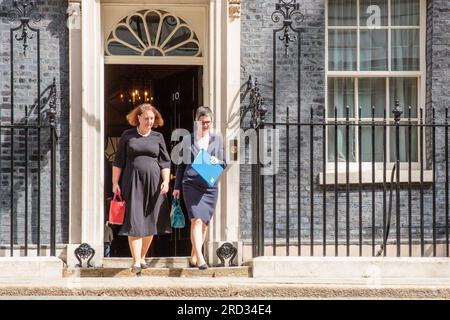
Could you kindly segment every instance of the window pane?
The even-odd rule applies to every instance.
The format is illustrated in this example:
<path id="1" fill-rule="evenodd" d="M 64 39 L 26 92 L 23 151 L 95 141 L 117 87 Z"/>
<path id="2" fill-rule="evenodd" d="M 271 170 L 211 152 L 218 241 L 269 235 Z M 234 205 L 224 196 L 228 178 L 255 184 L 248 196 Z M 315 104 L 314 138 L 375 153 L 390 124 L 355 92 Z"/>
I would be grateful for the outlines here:
<path id="1" fill-rule="evenodd" d="M 139 41 L 133 34 L 128 27 L 124 26 L 118 26 L 115 31 L 117 38 L 134 47 L 138 49 L 144 49 Z"/>
<path id="2" fill-rule="evenodd" d="M 158 29 L 160 22 L 160 17 L 158 13 L 154 12 L 150 12 L 146 17 L 146 21 L 148 29 L 152 44 L 155 45 L 156 38 Z"/>
<path id="3" fill-rule="evenodd" d="M 357 56 L 357 45 L 356 30 L 329 30 L 329 36 L 328 40 L 329 54 L 328 58 L 329 62 L 329 71 L 352 71 L 356 70 Z"/>
<path id="4" fill-rule="evenodd" d="M 417 95 L 418 90 L 417 86 L 418 78 L 390 78 L 390 113 L 388 117 L 393 117 L 392 109 L 393 110 L 395 106 L 395 100 L 398 99 L 403 112 L 401 116 L 403 118 L 408 118 L 409 114 L 408 106 L 411 106 L 411 118 L 418 118 L 417 108 L 418 110 L 418 99 Z"/>
<path id="5" fill-rule="evenodd" d="M 329 78 L 328 83 L 328 116 L 334 119 L 334 110 L 336 106 L 338 113 L 338 118 L 345 118 L 347 113 L 346 106 L 349 106 L 349 116 L 350 118 L 354 117 L 354 78 Z"/>
<path id="6" fill-rule="evenodd" d="M 420 7 L 419 0 L 392 0 L 392 22 L 391 22 L 393 26 L 419 26 L 419 20 Z"/>
<path id="7" fill-rule="evenodd" d="M 357 26 L 357 11 L 356 0 L 328 0 L 328 26 Z"/>
<path id="8" fill-rule="evenodd" d="M 365 27 L 387 26 L 387 0 L 360 0 L 360 26 Z"/>
<path id="9" fill-rule="evenodd" d="M 361 127 L 361 158 L 362 162 L 372 162 L 372 127 L 366 127 Z M 374 134 L 375 144 L 375 162 L 383 162 L 383 128 L 379 126 L 375 126 Z"/>
<path id="10" fill-rule="evenodd" d="M 166 52 L 167 57 L 168 56 L 194 56 L 198 54 L 200 49 L 199 50 L 199 46 L 195 43 L 193 42 L 189 42 L 184 45 L 180 47 L 177 48 L 177 49 Z"/>
<path id="11" fill-rule="evenodd" d="M 384 118 L 384 111 L 386 103 L 386 78 L 360 78 L 359 81 L 359 104 L 361 107 L 361 118 L 372 118 L 372 106 L 375 106 L 375 118 Z"/>
<path id="12" fill-rule="evenodd" d="M 183 26 L 178 29 L 165 46 L 164 49 L 165 50 L 166 50 L 181 43 L 186 41 L 187 40 L 191 37 L 191 30 L 188 28 Z"/>
<path id="13" fill-rule="evenodd" d="M 399 132 L 399 134 L 400 162 L 408 162 L 408 152 L 409 148 L 408 147 L 409 143 L 408 140 L 409 132 L 409 128 L 401 125 Z M 416 127 L 412 126 L 411 131 L 411 162 L 418 162 L 418 140 L 417 123 L 413 123 Z M 389 130 L 390 132 L 390 161 L 395 163 L 396 159 L 396 139 L 397 141 L 396 132 L 396 128 L 391 126 Z"/>
<path id="14" fill-rule="evenodd" d="M 346 148 L 347 144 L 346 137 L 346 128 L 345 124 L 343 125 L 338 125 L 337 136 L 337 143 L 338 147 L 337 152 L 337 156 L 338 162 L 346 161 Z M 328 162 L 335 162 L 335 126 L 328 126 Z M 349 162 L 355 162 L 355 127 L 350 125 L 349 130 L 349 139 L 348 143 L 349 147 Z"/>
<path id="15" fill-rule="evenodd" d="M 145 45 L 150 45 L 148 40 L 147 37 L 145 29 L 144 22 L 140 16 L 133 16 L 130 20 L 129 24 L 132 29 L 138 36 Z"/>
<path id="16" fill-rule="evenodd" d="M 164 42 L 167 38 L 175 29 L 176 28 L 178 23 L 175 17 L 171 15 L 169 15 L 164 18 L 161 28 L 161 34 L 159 39 L 159 43 L 160 45 L 164 43 Z"/>
<path id="17" fill-rule="evenodd" d="M 139 52 L 128 47 L 116 41 L 111 41 L 108 45 L 108 49 L 111 55 L 140 55 L 140 52 Z"/>
<path id="18" fill-rule="evenodd" d="M 160 50 L 152 48 L 151 48 L 145 52 L 144 55 L 145 56 L 163 56 L 163 54 Z"/>
<path id="19" fill-rule="evenodd" d="M 418 71 L 420 68 L 420 41 L 419 39 L 420 31 L 416 29 L 408 29 L 404 30 L 392 30 L 392 71 Z"/>
<path id="20" fill-rule="evenodd" d="M 361 60 L 360 69 L 363 71 L 383 71 L 388 70 L 388 54 L 387 47 L 388 49 L 387 40 L 387 30 L 361 30 L 360 34 L 361 36 L 361 45 L 360 54 Z"/>

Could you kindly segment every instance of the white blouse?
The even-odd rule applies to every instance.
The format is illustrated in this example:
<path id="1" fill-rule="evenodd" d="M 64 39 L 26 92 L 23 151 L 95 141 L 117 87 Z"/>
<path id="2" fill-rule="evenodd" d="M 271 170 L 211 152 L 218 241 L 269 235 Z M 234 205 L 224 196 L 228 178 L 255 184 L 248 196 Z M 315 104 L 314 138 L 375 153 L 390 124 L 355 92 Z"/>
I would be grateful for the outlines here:
<path id="1" fill-rule="evenodd" d="M 207 150 L 209 145 L 209 134 L 208 134 L 203 137 L 202 137 L 197 141 L 199 148 Z"/>

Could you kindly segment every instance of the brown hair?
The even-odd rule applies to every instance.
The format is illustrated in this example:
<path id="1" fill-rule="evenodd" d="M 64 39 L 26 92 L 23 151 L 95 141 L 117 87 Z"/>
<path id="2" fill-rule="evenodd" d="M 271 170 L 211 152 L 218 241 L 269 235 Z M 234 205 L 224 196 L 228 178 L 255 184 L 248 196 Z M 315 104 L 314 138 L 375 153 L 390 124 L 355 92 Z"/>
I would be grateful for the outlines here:
<path id="1" fill-rule="evenodd" d="M 155 121 L 153 127 L 154 128 L 162 127 L 164 125 L 164 121 L 160 113 L 155 107 L 150 104 L 146 103 L 148 104 L 142 104 L 133 109 L 126 117 L 130 125 L 133 126 L 137 127 L 139 125 L 138 116 L 142 115 L 145 112 L 150 110 L 154 113 L 155 117 Z"/>
<path id="2" fill-rule="evenodd" d="M 209 116 L 213 121 L 213 115 L 212 111 L 209 107 L 205 106 L 200 106 L 196 111 L 195 120 L 199 120 L 200 117 L 205 116 Z"/>

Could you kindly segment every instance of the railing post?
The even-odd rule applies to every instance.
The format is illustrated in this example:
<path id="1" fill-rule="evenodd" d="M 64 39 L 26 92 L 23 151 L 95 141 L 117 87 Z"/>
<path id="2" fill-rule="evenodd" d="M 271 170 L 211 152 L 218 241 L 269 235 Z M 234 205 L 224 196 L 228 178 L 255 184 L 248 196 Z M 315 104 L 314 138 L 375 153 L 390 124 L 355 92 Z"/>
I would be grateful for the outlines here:
<path id="1" fill-rule="evenodd" d="M 400 104 L 398 98 L 395 102 L 395 107 L 393 111 L 395 124 L 395 144 L 396 166 L 397 170 L 396 171 L 396 231 L 397 253 L 397 257 L 400 257 L 401 252 L 401 248 L 400 225 L 401 225 L 400 218 L 400 147 L 399 143 L 400 133 L 400 128 L 399 123 L 402 112 L 400 109 Z"/>
<path id="2" fill-rule="evenodd" d="M 372 146 L 371 151 L 371 160 L 372 169 L 371 167 L 372 175 L 372 199 L 371 203 L 372 207 L 372 222 L 371 220 L 372 228 L 372 256 L 375 256 L 375 246 L 376 222 L 375 217 L 376 217 L 375 194 L 375 142 L 376 144 L 375 135 L 375 106 L 372 106 L 371 111 L 372 122 L 371 131 L 371 142 Z"/>
<path id="3" fill-rule="evenodd" d="M 258 207 L 258 196 L 257 180 L 256 178 L 258 173 L 257 172 L 257 163 L 252 163 L 252 219 L 252 256 L 257 258 L 258 254 L 258 236 L 257 238 L 258 232 L 258 218 L 257 213 L 259 212 Z"/>
<path id="4" fill-rule="evenodd" d="M 259 153 L 261 149 L 265 142 L 263 138 L 258 141 L 258 175 L 259 203 L 258 207 L 259 211 L 258 213 L 259 219 L 259 256 L 264 256 L 265 239 L 264 234 L 264 177 L 262 173 L 261 167 L 262 167 L 260 155 Z M 265 124 L 265 116 L 267 112 L 266 108 L 264 106 L 264 100 L 261 96 L 258 85 L 258 83 L 255 84 L 256 98 L 256 106 L 257 114 L 259 117 L 259 123 L 257 127 L 257 134 L 259 137 L 260 132 L 264 132 Z M 260 145 L 261 142 L 263 145 Z"/>
<path id="5" fill-rule="evenodd" d="M 264 255 L 264 178 L 262 174 L 260 153 L 262 140 L 260 134 L 262 129 L 264 129 L 266 110 L 264 106 L 264 100 L 261 95 L 257 79 L 256 78 L 254 83 L 250 82 L 250 104 L 249 108 L 251 112 L 251 128 L 256 131 L 257 142 L 256 151 L 256 163 L 252 163 L 252 192 L 253 206 L 252 223 L 253 257 Z"/>
<path id="6" fill-rule="evenodd" d="M 51 175 L 51 199 L 50 236 L 50 252 L 51 256 L 56 256 L 56 143 L 57 139 L 56 126 L 56 82 L 54 77 L 53 82 L 51 89 L 50 102 L 49 111 L 48 109 L 47 114 L 50 126 L 51 142 L 51 163 L 50 167 Z"/>
<path id="7" fill-rule="evenodd" d="M 412 187 L 411 177 L 412 173 L 412 142 L 411 144 L 412 135 L 411 111 L 412 108 L 410 105 L 408 108 L 408 140 L 407 138 L 408 144 L 408 199 L 408 238 L 409 256 L 412 257 L 412 193 L 411 195 Z"/>
<path id="8" fill-rule="evenodd" d="M 435 112 L 435 108 L 436 107 L 432 106 L 432 171 L 432 193 L 433 197 L 432 210 L 432 228 L 433 250 L 433 257 L 436 257 L 437 252 L 436 243 L 436 231 L 437 233 L 436 226 L 437 228 L 436 221 L 436 129 Z"/>
<path id="9" fill-rule="evenodd" d="M 311 197 L 310 202 L 310 211 L 311 209 L 310 216 L 310 256 L 314 256 L 314 199 L 314 130 L 313 105 L 310 108 L 310 193 Z M 289 152 L 289 150 L 286 151 Z"/>
<path id="10" fill-rule="evenodd" d="M 334 211 L 335 225 L 335 256 L 338 256 L 338 240 L 339 242 L 338 233 L 339 229 L 338 218 L 338 125 L 337 116 L 338 112 L 337 110 L 337 106 L 334 106 L 334 162 L 335 166 L 334 177 L 335 178 L 334 189 L 335 207 L 334 205 L 335 213 Z"/>
<path id="11" fill-rule="evenodd" d="M 345 111 L 345 135 L 346 155 L 345 153 L 346 161 L 346 165 L 345 163 L 346 168 L 345 172 L 346 178 L 346 255 L 350 257 L 350 194 L 349 196 L 350 190 L 349 179 L 350 169 L 349 165 L 350 161 L 350 143 L 349 145 L 350 135 L 349 114 L 350 108 L 347 104 Z"/>
<path id="12" fill-rule="evenodd" d="M 446 233 L 445 231 L 446 243 L 445 248 L 446 256 L 449 257 L 449 165 L 448 158 L 449 146 L 449 142 L 448 125 L 449 127 L 448 118 L 448 113 L 449 109 L 448 105 L 445 109 L 445 158 L 444 156 L 445 162 L 445 190 L 445 227 Z"/>
<path id="13" fill-rule="evenodd" d="M 362 112 L 362 108 L 360 105 L 358 108 L 359 112 L 358 113 L 358 178 L 359 184 L 358 183 L 359 206 L 359 212 L 358 210 L 359 216 L 359 256 L 362 256 L 363 248 L 362 224 L 362 168 L 362 129 L 361 122 Z"/>
<path id="14" fill-rule="evenodd" d="M 423 106 L 420 109 L 420 130 L 419 135 L 420 161 L 419 159 L 420 165 L 420 221 L 421 253 L 421 257 L 424 257 L 425 253 L 424 242 L 424 155 L 424 129 L 424 118 Z"/>

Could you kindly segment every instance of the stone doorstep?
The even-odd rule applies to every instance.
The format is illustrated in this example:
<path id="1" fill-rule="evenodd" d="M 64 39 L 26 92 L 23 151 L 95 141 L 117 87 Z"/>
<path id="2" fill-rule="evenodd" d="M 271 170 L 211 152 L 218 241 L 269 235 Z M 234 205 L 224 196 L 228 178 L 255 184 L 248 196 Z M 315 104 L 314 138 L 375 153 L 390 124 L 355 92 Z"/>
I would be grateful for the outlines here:
<path id="1" fill-rule="evenodd" d="M 151 257 L 146 259 L 147 264 L 152 268 L 188 268 L 188 257 Z M 130 267 L 133 262 L 132 258 L 104 258 L 102 268 L 120 268 L 125 269 Z"/>
<path id="2" fill-rule="evenodd" d="M 141 276 L 152 277 L 208 277 L 212 278 L 221 277 L 251 277 L 251 271 L 250 267 L 212 267 L 205 270 L 200 270 L 196 268 L 151 268 L 142 270 Z M 135 277 L 135 274 L 131 272 L 131 267 L 123 268 L 118 268 L 104 267 L 102 268 L 68 268 L 64 269 L 64 278 L 93 277 Z"/>

